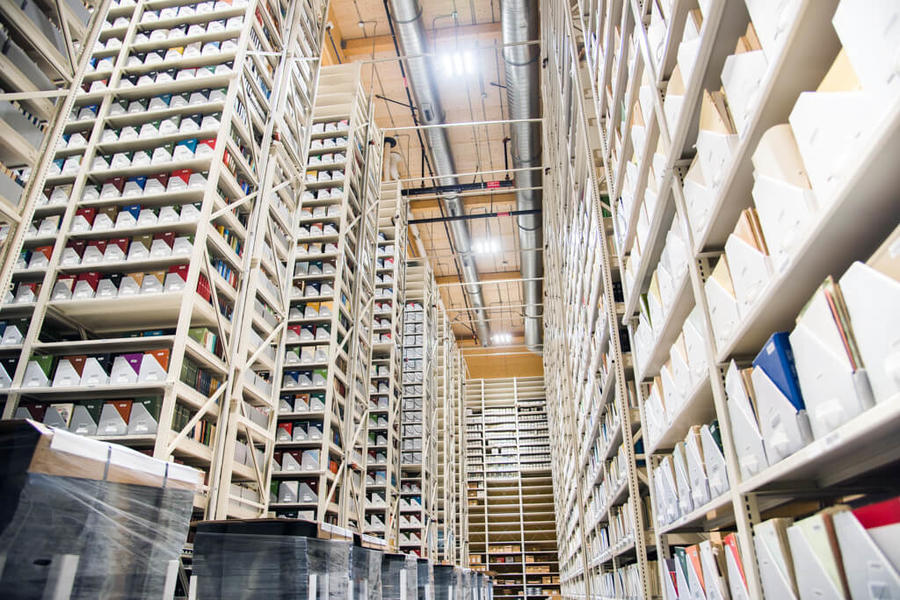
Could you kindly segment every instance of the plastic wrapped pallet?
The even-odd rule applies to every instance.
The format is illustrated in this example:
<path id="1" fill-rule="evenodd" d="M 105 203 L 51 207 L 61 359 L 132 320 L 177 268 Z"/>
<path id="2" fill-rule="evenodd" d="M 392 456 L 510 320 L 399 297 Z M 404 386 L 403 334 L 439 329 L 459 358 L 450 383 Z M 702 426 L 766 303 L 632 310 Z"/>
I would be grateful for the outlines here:
<path id="1" fill-rule="evenodd" d="M 384 554 L 382 565 L 382 600 L 417 600 L 417 561 L 415 557 L 403 554 Z"/>
<path id="2" fill-rule="evenodd" d="M 3 553 L 0 581 L 5 599 L 69 598 L 74 600 L 117 599 L 157 599 L 173 595 L 179 561 L 188 533 L 194 495 L 203 478 L 195 469 L 158 460 L 116 444 L 104 443 L 30 421 L 0 423 L 0 547 Z"/>
<path id="3" fill-rule="evenodd" d="M 472 586 L 473 590 L 472 595 L 473 600 L 486 600 L 485 591 L 485 578 L 483 574 L 474 570 L 472 573 Z"/>
<path id="4" fill-rule="evenodd" d="M 462 596 L 461 597 L 465 600 L 469 600 L 474 598 L 472 580 L 473 582 L 473 573 L 470 569 L 460 568 Z"/>
<path id="5" fill-rule="evenodd" d="M 370 549 L 355 545 L 351 548 L 350 561 L 350 572 L 352 591 L 351 597 L 355 600 L 382 600 L 382 558 L 384 554 L 381 550 Z"/>
<path id="6" fill-rule="evenodd" d="M 457 593 L 459 589 L 457 578 L 457 569 L 449 565 L 435 565 L 433 569 L 434 571 L 434 600 L 457 600 Z"/>
<path id="7" fill-rule="evenodd" d="M 350 585 L 350 563 L 351 543 L 347 541 L 318 539 L 313 537 L 317 532 L 316 524 L 307 521 L 279 519 L 263 519 L 244 521 L 207 521 L 198 524 L 194 545 L 193 573 L 196 577 L 199 600 L 248 600 L 258 598 L 275 599 L 330 600 L 345 600 L 348 596 Z"/>
<path id="8" fill-rule="evenodd" d="M 432 564 L 428 559 L 417 558 L 417 596 L 418 600 L 434 600 L 434 572 Z"/>

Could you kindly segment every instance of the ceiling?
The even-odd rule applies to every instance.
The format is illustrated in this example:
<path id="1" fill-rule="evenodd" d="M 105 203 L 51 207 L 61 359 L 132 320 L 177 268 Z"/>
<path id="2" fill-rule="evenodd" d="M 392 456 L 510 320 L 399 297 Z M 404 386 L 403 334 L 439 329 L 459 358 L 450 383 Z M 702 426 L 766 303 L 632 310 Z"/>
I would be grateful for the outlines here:
<path id="1" fill-rule="evenodd" d="M 443 0 L 423 0 L 423 17 L 436 71 L 435 78 L 448 124 L 461 124 L 447 128 L 460 184 L 511 179 L 503 140 L 509 136 L 509 124 L 487 122 L 508 119 L 503 63 L 498 46 L 501 42 L 499 0 L 459 2 Z M 332 27 L 325 39 L 324 65 L 339 62 L 364 62 L 363 76 L 374 102 L 377 124 L 396 140 L 403 159 L 399 172 L 403 189 L 436 186 L 423 152 L 410 108 L 411 89 L 408 94 L 382 0 L 332 0 L 329 17 Z M 513 343 L 487 350 L 471 347 L 468 362 L 472 377 L 484 377 L 502 359 L 508 372 L 510 365 L 518 365 L 517 372 L 493 376 L 541 374 L 541 360 L 522 346 L 524 330 L 519 250 L 515 217 L 476 218 L 468 222 L 473 244 L 489 239 L 500 241 L 500 250 L 477 256 L 476 261 L 492 333 L 511 333 Z M 459 281 L 459 273 L 446 222 L 417 224 L 419 238 L 432 266 L 459 343 L 464 348 L 475 345 L 473 315 Z M 474 190 L 463 193 L 466 214 L 481 214 L 515 210 L 515 195 L 509 188 Z M 409 196 L 412 220 L 442 217 L 441 204 L 435 194 Z M 456 53 L 462 60 L 455 65 L 464 73 L 448 71 L 450 59 Z"/>

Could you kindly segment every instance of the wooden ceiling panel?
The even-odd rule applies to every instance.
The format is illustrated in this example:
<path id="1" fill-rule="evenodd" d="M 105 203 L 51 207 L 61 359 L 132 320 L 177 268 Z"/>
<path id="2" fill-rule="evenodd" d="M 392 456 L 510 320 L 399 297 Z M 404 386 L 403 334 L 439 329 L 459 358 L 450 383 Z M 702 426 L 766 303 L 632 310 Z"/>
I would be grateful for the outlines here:
<path id="1" fill-rule="evenodd" d="M 501 43 L 499 0 L 482 0 L 459 3 L 454 0 L 421 0 L 431 63 L 446 123 L 465 123 L 445 128 L 454 154 L 455 170 L 461 183 L 496 181 L 515 176 L 502 171 L 512 157 L 506 156 L 503 140 L 511 134 L 509 124 L 471 124 L 508 119 L 503 63 L 497 45 Z M 415 125 L 409 99 L 387 22 L 383 0 L 334 0 L 331 5 L 331 19 L 341 60 L 365 61 L 364 76 L 374 103 L 377 124 L 398 141 L 396 149 L 403 159 L 400 170 L 403 188 L 430 187 L 437 184 L 428 171 L 416 130 L 391 130 Z M 507 216 L 467 220 L 471 240 L 476 247 L 489 241 L 497 247 L 475 255 L 487 317 L 493 333 L 510 333 L 514 338 L 511 346 L 467 349 L 467 362 L 473 377 L 487 377 L 542 374 L 541 358 L 521 348 L 524 331 L 519 246 L 516 218 Z M 418 223 L 416 230 L 434 270 L 453 330 L 464 347 L 474 339 L 474 317 L 460 281 L 457 260 L 447 232 L 450 223 Z M 502 188 L 488 193 L 464 192 L 463 201 L 467 215 L 509 211 L 516 208 L 515 193 Z M 408 197 L 411 219 L 436 218 L 442 215 L 436 194 Z M 473 71 L 464 74 L 448 72 L 447 57 L 456 53 L 472 56 Z"/>

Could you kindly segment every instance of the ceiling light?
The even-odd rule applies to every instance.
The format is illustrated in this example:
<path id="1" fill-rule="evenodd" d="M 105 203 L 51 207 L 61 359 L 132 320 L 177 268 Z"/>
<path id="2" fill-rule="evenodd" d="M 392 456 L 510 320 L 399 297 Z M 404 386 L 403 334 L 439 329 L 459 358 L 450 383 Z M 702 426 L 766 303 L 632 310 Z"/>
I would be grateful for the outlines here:
<path id="1" fill-rule="evenodd" d="M 454 51 L 442 55 L 441 60 L 441 64 L 445 76 L 452 77 L 459 77 L 465 75 L 470 75 L 476 72 L 477 67 L 474 55 L 471 51 Z"/>
<path id="2" fill-rule="evenodd" d="M 483 255 L 500 253 L 501 247 L 501 243 L 499 239 L 495 238 L 490 238 L 486 239 L 479 239 L 472 243 L 472 251 L 476 254 Z"/>
<path id="3" fill-rule="evenodd" d="M 496 333 L 491 336 L 492 342 L 496 345 L 510 344 L 512 341 L 512 335 L 509 333 Z"/>

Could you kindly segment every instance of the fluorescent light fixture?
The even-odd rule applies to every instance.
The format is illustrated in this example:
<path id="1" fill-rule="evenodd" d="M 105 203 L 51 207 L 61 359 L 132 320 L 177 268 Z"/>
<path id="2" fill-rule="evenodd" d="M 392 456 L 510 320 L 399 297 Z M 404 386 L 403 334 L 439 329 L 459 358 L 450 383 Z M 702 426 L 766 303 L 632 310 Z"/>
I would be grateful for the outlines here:
<path id="1" fill-rule="evenodd" d="M 442 55 L 440 62 L 445 76 L 452 77 L 459 77 L 465 75 L 471 75 L 476 72 L 477 67 L 474 55 L 471 51 L 453 51 Z"/>
<path id="2" fill-rule="evenodd" d="M 480 255 L 494 254 L 500 252 L 501 248 L 501 243 L 499 239 L 495 238 L 491 238 L 487 239 L 480 239 L 473 242 L 471 247 L 473 252 Z"/>
<path id="3" fill-rule="evenodd" d="M 512 341 L 512 334 L 508 333 L 495 333 L 491 337 L 493 344 L 497 345 L 510 344 Z"/>

